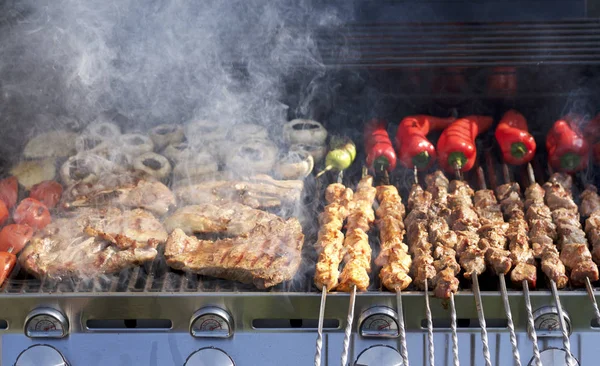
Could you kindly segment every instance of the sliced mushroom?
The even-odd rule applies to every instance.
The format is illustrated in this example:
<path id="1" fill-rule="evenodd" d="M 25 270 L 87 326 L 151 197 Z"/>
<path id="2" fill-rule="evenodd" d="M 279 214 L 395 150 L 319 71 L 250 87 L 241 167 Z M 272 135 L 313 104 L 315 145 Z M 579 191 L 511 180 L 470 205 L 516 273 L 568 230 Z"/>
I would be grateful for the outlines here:
<path id="1" fill-rule="evenodd" d="M 11 169 L 10 174 L 17 177 L 19 183 L 24 186 L 27 190 L 31 189 L 34 185 L 47 180 L 53 180 L 56 175 L 56 160 L 53 158 L 48 158 L 44 159 L 28 160 L 19 163 Z"/>
<path id="2" fill-rule="evenodd" d="M 290 146 L 289 150 L 291 151 L 306 152 L 310 154 L 313 158 L 315 164 L 321 162 L 324 158 L 327 153 L 327 147 L 324 145 L 313 145 L 299 144 L 295 144 Z"/>
<path id="3" fill-rule="evenodd" d="M 226 158 L 226 164 L 229 169 L 236 172 L 245 173 L 267 173 L 271 171 L 278 155 L 278 149 L 272 142 L 263 140 L 252 140 L 247 142 L 237 145 Z"/>
<path id="4" fill-rule="evenodd" d="M 269 140 L 269 135 L 268 130 L 264 127 L 260 125 L 254 124 L 248 124 L 244 123 L 231 126 L 229 134 L 229 140 L 236 142 L 242 141 L 253 140 Z"/>
<path id="5" fill-rule="evenodd" d="M 154 148 L 154 144 L 152 140 L 147 136 L 140 134 L 133 133 L 131 134 L 124 134 L 120 136 L 119 142 L 121 150 L 126 156 L 133 157 L 138 156 L 147 152 L 152 152 Z"/>
<path id="6" fill-rule="evenodd" d="M 153 141 L 155 145 L 156 149 L 161 149 L 170 144 L 180 143 L 184 138 L 183 128 L 181 126 L 172 124 L 163 124 L 155 127 L 151 130 L 150 136 Z"/>
<path id="7" fill-rule="evenodd" d="M 286 123 L 283 128 L 283 134 L 286 141 L 291 144 L 324 145 L 327 138 L 327 130 L 323 127 L 321 123 L 312 120 L 304 119 L 295 119 Z"/>
<path id="8" fill-rule="evenodd" d="M 207 120 L 195 120 L 190 122 L 184 127 L 185 135 L 189 143 L 193 146 L 197 146 L 207 142 L 212 142 L 224 140 L 227 135 L 227 129 L 215 121 Z"/>
<path id="9" fill-rule="evenodd" d="M 287 153 L 282 155 L 276 164 L 275 169 L 275 173 L 279 178 L 289 180 L 300 180 L 308 176 L 312 171 L 314 167 L 314 159 L 307 151 L 288 151 Z"/>
<path id="10" fill-rule="evenodd" d="M 108 141 L 118 138 L 121 134 L 121 130 L 119 126 L 112 122 L 102 121 L 98 120 L 92 122 L 86 129 L 85 134 L 87 135 L 96 136 Z"/>
<path id="11" fill-rule="evenodd" d="M 26 158 L 31 159 L 35 159 L 51 157 L 69 157 L 75 150 L 75 141 L 77 137 L 77 134 L 62 130 L 54 131 L 40 134 L 31 139 L 24 148 L 23 155 Z"/>
<path id="12" fill-rule="evenodd" d="M 201 152 L 180 161 L 175 167 L 173 171 L 174 178 L 185 178 L 196 177 L 216 173 L 218 170 L 218 165 L 213 156 L 205 152 Z"/>
<path id="13" fill-rule="evenodd" d="M 168 160 L 164 156 L 151 152 L 147 152 L 133 159 L 133 167 L 135 170 L 143 172 L 159 180 L 162 180 L 167 178 L 171 172 L 171 166 Z"/>

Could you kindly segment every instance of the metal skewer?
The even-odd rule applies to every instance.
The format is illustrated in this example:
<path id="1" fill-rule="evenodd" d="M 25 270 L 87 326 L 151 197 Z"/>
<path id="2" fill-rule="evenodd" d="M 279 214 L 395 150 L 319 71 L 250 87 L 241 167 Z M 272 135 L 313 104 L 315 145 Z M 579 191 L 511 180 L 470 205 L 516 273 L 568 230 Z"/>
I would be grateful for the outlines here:
<path id="1" fill-rule="evenodd" d="M 397 308 L 398 315 L 399 319 L 399 330 L 400 350 L 401 356 L 403 359 L 403 363 L 405 366 L 409 366 L 408 352 L 406 342 L 406 331 L 405 327 L 403 310 L 402 297 L 402 292 L 399 287 L 396 292 Z"/>
<path id="2" fill-rule="evenodd" d="M 570 341 L 568 332 L 566 328 L 562 307 L 559 296 L 556 283 L 553 279 L 550 279 L 551 290 L 557 310 L 559 321 L 560 329 L 562 334 L 563 342 L 563 346 L 566 352 L 565 357 L 565 361 L 568 366 L 572 366 L 572 357 L 570 347 Z M 528 165 L 528 173 L 530 181 L 533 184 L 535 181 L 535 176 L 533 168 L 530 162 Z"/>
<path id="3" fill-rule="evenodd" d="M 326 305 L 326 296 L 328 291 L 326 286 L 322 286 L 322 290 L 319 314 L 318 327 L 318 334 L 316 342 L 315 365 L 316 366 L 321 366 L 322 350 L 322 338 L 324 317 L 324 313 Z M 340 171 L 337 176 L 337 183 L 342 183 L 343 179 L 343 171 Z"/>
<path id="4" fill-rule="evenodd" d="M 599 325 L 600 323 L 600 312 L 594 293 L 593 287 L 589 278 L 587 276 L 586 278 L 586 289 L 593 306 L 595 315 L 598 322 Z"/>
<path id="5" fill-rule="evenodd" d="M 346 366 L 347 364 L 349 348 L 349 344 L 352 328 L 354 316 L 355 304 L 356 294 L 357 290 L 356 285 L 353 285 L 351 290 L 349 306 L 347 320 L 347 324 L 345 329 L 343 345 L 343 350 L 341 358 L 341 365 Z"/>
<path id="6" fill-rule="evenodd" d="M 450 297 L 451 322 L 452 344 L 453 362 L 454 366 L 459 366 L 460 364 L 458 349 L 457 325 L 457 320 L 455 303 L 454 298 L 454 293 L 451 292 Z"/>
<path id="7" fill-rule="evenodd" d="M 480 289 L 478 281 L 478 273 L 473 273 L 471 276 L 474 296 L 481 330 L 481 334 L 484 358 L 486 366 L 492 366 L 490 353 L 489 348 L 488 334 L 487 333 L 485 317 L 481 298 Z M 462 175 L 459 167 L 455 168 L 456 175 L 459 180 L 462 180 Z"/>
<path id="8" fill-rule="evenodd" d="M 429 362 L 431 366 L 435 366 L 435 355 L 433 336 L 433 328 L 432 315 L 429 302 L 428 282 L 426 278 L 424 285 L 424 291 L 426 310 L 427 325 L 428 335 L 428 352 Z M 417 167 L 415 166 L 413 171 L 414 175 L 414 184 L 419 185 L 418 172 Z M 401 335 L 404 337 L 405 335 Z"/>

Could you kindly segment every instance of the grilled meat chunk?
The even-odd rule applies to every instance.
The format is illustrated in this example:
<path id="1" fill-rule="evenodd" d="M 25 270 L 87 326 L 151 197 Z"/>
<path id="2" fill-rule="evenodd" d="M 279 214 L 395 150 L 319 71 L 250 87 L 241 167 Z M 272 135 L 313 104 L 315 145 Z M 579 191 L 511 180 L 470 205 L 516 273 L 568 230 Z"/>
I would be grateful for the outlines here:
<path id="1" fill-rule="evenodd" d="M 33 238 L 30 244 L 22 252 L 19 258 L 23 267 L 29 272 L 40 278 L 46 276 L 59 279 L 63 276 L 85 277 L 118 272 L 123 269 L 154 259 L 157 254 L 156 247 L 167 240 L 167 233 L 157 219 L 147 211 L 140 209 L 122 211 L 116 208 L 98 209 L 84 208 L 69 212 L 67 217 L 56 219 Z"/>
<path id="2" fill-rule="evenodd" d="M 600 210 L 600 197 L 597 192 L 597 188 L 592 185 L 588 185 L 584 191 L 581 194 L 580 214 L 584 217 L 588 217 L 592 215 L 596 211 Z"/>
<path id="3" fill-rule="evenodd" d="M 165 249 L 165 255 L 167 262 L 172 268 L 225 279 L 238 281 L 244 283 L 253 283 L 257 288 L 264 289 L 293 278 L 299 267 L 301 260 L 301 254 L 304 238 L 300 224 L 296 218 L 285 220 L 272 214 L 270 220 L 258 222 L 250 231 L 241 236 L 213 241 L 209 240 L 199 240 L 195 237 L 186 235 L 181 229 L 176 229 L 169 235 Z"/>
<path id="4" fill-rule="evenodd" d="M 271 208 L 277 208 L 283 205 L 294 205 L 300 200 L 303 187 L 303 181 L 280 181 L 264 175 L 258 175 L 246 179 L 238 180 L 214 181 L 207 181 L 197 184 L 175 188 L 175 194 L 179 200 L 188 204 L 216 203 L 224 201 L 227 202 L 239 202 L 254 208 L 266 209 Z"/>

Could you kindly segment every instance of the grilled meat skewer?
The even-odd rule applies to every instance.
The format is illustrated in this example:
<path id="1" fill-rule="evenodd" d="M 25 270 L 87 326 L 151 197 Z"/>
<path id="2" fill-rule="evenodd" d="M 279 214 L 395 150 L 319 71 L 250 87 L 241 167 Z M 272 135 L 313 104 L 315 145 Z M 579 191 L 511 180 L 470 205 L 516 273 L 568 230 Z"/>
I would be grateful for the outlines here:
<path id="1" fill-rule="evenodd" d="M 510 182 L 497 187 L 496 192 L 505 219 L 508 220 L 508 228 L 506 235 L 509 243 L 510 257 L 513 262 L 514 267 L 511 273 L 511 281 L 516 285 L 522 285 L 523 281 L 527 281 L 529 287 L 535 287 L 537 282 L 537 278 L 534 255 L 529 242 L 528 232 L 529 228 L 525 218 L 524 207 L 521 196 L 519 183 L 514 182 Z"/>
<path id="2" fill-rule="evenodd" d="M 592 246 L 592 259 L 596 264 L 600 264 L 600 196 L 598 195 L 596 187 L 592 186 L 587 186 L 581 196 L 582 201 L 580 207 L 581 216 L 587 217 L 585 224 L 585 231 Z"/>
<path id="3" fill-rule="evenodd" d="M 380 271 L 379 275 L 383 285 L 391 291 L 404 290 L 413 281 L 409 275 L 412 261 L 407 245 L 402 242 L 405 232 L 403 220 L 405 213 L 405 209 L 400 196 L 396 187 L 389 185 L 377 186 L 377 199 L 380 205 L 376 211 L 380 233 L 380 243 L 381 251 L 375 261 L 376 265 L 383 266 Z"/>
<path id="4" fill-rule="evenodd" d="M 447 222 L 450 212 L 447 203 L 448 189 L 449 181 L 442 172 L 438 170 L 425 178 L 427 191 L 432 195 L 432 203 L 429 207 L 429 223 L 428 227 L 429 235 L 429 241 L 433 246 L 433 250 L 434 266 L 436 274 L 432 281 L 434 286 L 434 293 L 436 297 L 444 299 L 450 298 L 451 294 L 457 292 L 459 281 L 456 276 L 460 273 L 460 266 L 456 260 L 456 251 L 457 237 L 455 232 L 450 230 Z"/>
<path id="5" fill-rule="evenodd" d="M 588 247 L 588 243 L 580 223 L 580 218 L 577 206 L 573 200 L 570 190 L 572 186 L 572 182 L 571 177 L 566 174 L 560 173 L 555 173 L 550 178 L 548 182 L 543 185 L 546 192 L 546 203 L 552 212 L 552 219 L 556 227 L 558 238 L 557 242 L 560 247 L 560 259 L 565 266 L 570 272 L 570 280 L 572 285 L 577 287 L 585 285 L 587 277 L 592 282 L 598 281 L 599 277 L 598 267 L 592 260 L 592 256 Z"/>
<path id="6" fill-rule="evenodd" d="M 353 197 L 353 191 L 339 183 L 333 183 L 326 188 L 325 197 L 328 203 L 320 217 L 321 228 L 319 232 L 316 246 L 319 256 L 316 268 L 314 280 L 316 285 L 320 290 L 324 287 L 329 291 L 338 286 L 339 272 L 339 266 L 342 261 L 344 236 L 342 232 L 343 224 L 348 214 Z"/>
<path id="7" fill-rule="evenodd" d="M 409 212 L 405 219 L 405 225 L 407 229 L 407 240 L 409 249 L 409 253 L 413 255 L 413 260 L 411 268 L 411 274 L 416 285 L 419 289 L 424 290 L 426 280 L 430 285 L 437 272 L 433 264 L 432 245 L 429 241 L 428 229 L 429 217 L 429 208 L 432 202 L 432 196 L 430 192 L 424 191 L 418 183 L 414 183 L 409 194 L 408 205 Z"/>
<path id="8" fill-rule="evenodd" d="M 354 195 L 351 208 L 347 220 L 347 225 L 346 236 L 343 243 L 345 252 L 344 261 L 345 265 L 340 276 L 340 282 L 338 286 L 338 290 L 348 292 L 355 286 L 361 291 L 366 291 L 370 283 L 369 276 L 371 264 L 371 250 L 367 233 L 375 218 L 375 214 L 372 207 L 376 194 L 376 190 L 373 186 L 373 176 L 365 175 L 358 184 L 357 188 Z"/>

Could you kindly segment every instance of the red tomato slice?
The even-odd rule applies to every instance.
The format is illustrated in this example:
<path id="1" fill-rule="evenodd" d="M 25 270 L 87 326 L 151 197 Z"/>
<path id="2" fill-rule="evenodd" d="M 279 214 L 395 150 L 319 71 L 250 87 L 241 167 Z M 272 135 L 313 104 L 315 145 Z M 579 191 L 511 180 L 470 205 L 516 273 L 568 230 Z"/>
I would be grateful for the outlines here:
<path id="1" fill-rule="evenodd" d="M 0 225 L 4 224 L 9 217 L 9 214 L 8 209 L 4 201 L 0 200 Z"/>
<path id="2" fill-rule="evenodd" d="M 13 248 L 12 253 L 16 255 L 21 251 L 23 247 L 27 244 L 33 235 L 33 230 L 30 226 L 22 224 L 11 224 L 4 227 L 0 232 L 0 252 L 6 252 L 9 248 Z"/>
<path id="3" fill-rule="evenodd" d="M 39 201 L 44 204 L 48 208 L 53 208 L 57 205 L 60 200 L 63 190 L 62 185 L 55 181 L 44 181 L 33 186 L 28 196 Z"/>
<path id="4" fill-rule="evenodd" d="M 18 196 L 18 181 L 16 177 L 12 176 L 0 181 L 0 200 L 4 201 L 8 209 L 12 208 L 16 204 Z"/>
<path id="5" fill-rule="evenodd" d="M 20 202 L 15 211 L 13 217 L 14 221 L 19 224 L 25 224 L 30 226 L 35 229 L 41 229 L 48 225 L 51 221 L 51 216 L 47 207 L 36 199 L 30 198 L 26 198 Z"/>

